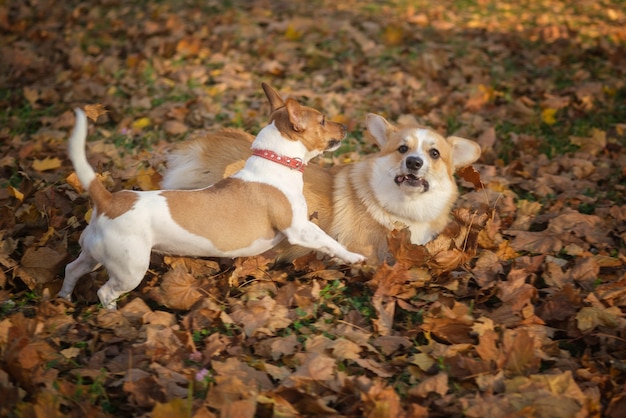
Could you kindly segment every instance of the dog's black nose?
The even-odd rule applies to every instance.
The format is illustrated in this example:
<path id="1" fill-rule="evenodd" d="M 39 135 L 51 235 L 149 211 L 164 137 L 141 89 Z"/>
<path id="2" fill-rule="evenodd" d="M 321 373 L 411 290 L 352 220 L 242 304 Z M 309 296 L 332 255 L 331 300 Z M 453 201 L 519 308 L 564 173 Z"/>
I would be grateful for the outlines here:
<path id="1" fill-rule="evenodd" d="M 412 156 L 406 159 L 406 165 L 409 170 L 419 170 L 423 165 L 423 161 L 420 157 L 416 157 Z"/>

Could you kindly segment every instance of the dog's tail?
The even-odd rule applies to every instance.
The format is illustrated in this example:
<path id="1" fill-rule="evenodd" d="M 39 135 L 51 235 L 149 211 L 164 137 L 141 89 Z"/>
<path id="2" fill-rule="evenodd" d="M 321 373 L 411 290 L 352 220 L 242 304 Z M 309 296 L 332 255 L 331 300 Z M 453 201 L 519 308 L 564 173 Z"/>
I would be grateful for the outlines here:
<path id="1" fill-rule="evenodd" d="M 87 118 L 84 112 L 80 108 L 75 108 L 76 118 L 75 125 L 71 136 L 69 140 L 69 156 L 77 176 L 83 188 L 87 191 L 97 207 L 105 207 L 111 199 L 111 194 L 97 178 L 96 173 L 87 160 L 85 148 L 87 133 Z"/>

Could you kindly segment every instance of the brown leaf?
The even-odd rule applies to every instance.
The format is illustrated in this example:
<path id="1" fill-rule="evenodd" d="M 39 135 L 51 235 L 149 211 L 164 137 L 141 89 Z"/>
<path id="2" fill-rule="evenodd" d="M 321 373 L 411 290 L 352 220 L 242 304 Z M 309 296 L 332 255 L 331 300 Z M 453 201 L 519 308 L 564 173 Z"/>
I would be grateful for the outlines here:
<path id="1" fill-rule="evenodd" d="M 427 261 L 428 257 L 428 251 L 422 246 L 412 244 L 410 240 L 410 232 L 407 228 L 400 230 L 394 230 L 389 233 L 387 238 L 389 250 L 396 262 L 404 266 L 408 267 L 421 264 Z"/>
<path id="2" fill-rule="evenodd" d="M 445 373 L 438 373 L 437 375 L 430 377 L 426 378 L 416 386 L 410 389 L 409 392 L 411 396 L 416 396 L 421 398 L 425 398 L 431 393 L 435 393 L 443 396 L 447 393 L 449 389 L 448 380 L 448 375 Z"/>
<path id="3" fill-rule="evenodd" d="M 179 398 L 175 398 L 166 403 L 157 403 L 151 412 L 151 416 L 154 418 L 167 418 L 189 416 L 190 412 L 191 404 L 187 400 Z"/>
<path id="4" fill-rule="evenodd" d="M 476 171 L 474 167 L 470 165 L 457 170 L 457 172 L 464 180 L 469 182 L 473 184 L 475 190 L 481 190 L 484 186 L 481 180 L 480 173 Z"/>
<path id="5" fill-rule="evenodd" d="M 163 303 L 167 306 L 174 309 L 188 310 L 197 302 L 204 297 L 204 293 L 199 288 L 196 278 L 190 274 L 185 269 L 177 267 L 164 274 L 160 288 L 163 298 Z"/>
<path id="6" fill-rule="evenodd" d="M 304 361 L 296 370 L 289 379 L 294 379 L 298 381 L 303 379 L 324 382 L 333 377 L 336 371 L 335 359 L 319 353 L 311 353 L 305 355 Z"/>
<path id="7" fill-rule="evenodd" d="M 64 265 L 67 255 L 64 251 L 61 252 L 48 247 L 29 247 L 25 252 L 21 260 L 21 266 L 17 271 L 17 275 L 20 276 L 25 283 L 30 289 L 34 289 L 39 284 L 44 284 L 49 282 L 54 279 L 61 270 Z"/>
<path id="8" fill-rule="evenodd" d="M 563 247 L 563 242 L 559 237 L 553 233 L 548 231 L 534 232 L 509 230 L 504 232 L 515 237 L 510 243 L 510 247 L 517 251 L 525 251 L 538 254 L 547 253 L 552 253 L 560 251 Z"/>
<path id="9" fill-rule="evenodd" d="M 361 351 L 361 347 L 353 342 L 345 338 L 339 338 L 330 343 L 330 348 L 333 356 L 340 361 L 348 359 L 359 359 Z"/>
<path id="10" fill-rule="evenodd" d="M 173 120 L 168 120 L 163 124 L 163 128 L 165 132 L 171 135 L 179 135 L 184 133 L 188 131 L 188 126 L 185 124 L 179 121 Z"/>
<path id="11" fill-rule="evenodd" d="M 369 370 L 374 373 L 378 376 L 384 378 L 390 378 L 396 374 L 396 370 L 387 363 L 381 363 L 369 358 L 355 358 L 351 360 L 365 369 Z"/>
<path id="12" fill-rule="evenodd" d="M 287 309 L 277 304 L 275 300 L 268 296 L 258 300 L 251 300 L 247 302 L 245 306 L 233 311 L 230 315 L 235 322 L 242 326 L 246 335 L 251 336 L 257 332 L 267 330 L 272 332 L 278 329 L 283 328 L 289 325 L 292 321 L 287 316 Z"/>
<path id="13" fill-rule="evenodd" d="M 523 375 L 527 373 L 533 373 L 538 371 L 540 366 L 541 358 L 535 354 L 534 339 L 527 331 L 523 330 L 507 330 L 504 335 L 503 342 L 503 350 L 506 354 L 506 359 L 504 365 L 505 370 L 514 375 Z"/>
<path id="14" fill-rule="evenodd" d="M 363 416 L 369 418 L 386 418 L 393 417 L 402 418 L 406 417 L 406 414 L 402 407 L 402 404 L 399 396 L 393 388 L 385 385 L 382 381 L 376 381 L 368 389 L 361 394 L 364 402 L 364 412 Z"/>
<path id="15" fill-rule="evenodd" d="M 106 110 L 105 106 L 101 104 L 89 104 L 84 106 L 84 110 L 87 117 L 91 119 L 92 119 L 93 122 L 97 122 L 97 120 L 99 117 L 108 113 L 108 110 Z"/>
<path id="16" fill-rule="evenodd" d="M 583 333 L 587 333 L 598 327 L 605 327 L 614 329 L 619 327 L 623 327 L 626 322 L 622 317 L 621 310 L 615 306 L 606 309 L 602 309 L 594 307 L 583 307 L 576 315 L 577 326 Z"/>
<path id="17" fill-rule="evenodd" d="M 379 297 L 374 297 L 372 300 L 372 304 L 377 314 L 378 318 L 372 320 L 374 327 L 381 336 L 392 335 L 393 331 L 393 321 L 396 302 L 393 300 L 383 301 L 387 298 Z"/>

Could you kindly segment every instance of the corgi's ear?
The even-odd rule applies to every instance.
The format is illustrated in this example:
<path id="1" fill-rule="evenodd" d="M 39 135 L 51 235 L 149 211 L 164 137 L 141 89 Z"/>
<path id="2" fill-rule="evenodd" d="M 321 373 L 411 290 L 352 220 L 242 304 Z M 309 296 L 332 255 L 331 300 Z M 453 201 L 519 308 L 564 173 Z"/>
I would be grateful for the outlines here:
<path id="1" fill-rule="evenodd" d="M 302 107 L 296 100 L 289 98 L 285 103 L 285 107 L 286 107 L 290 122 L 294 131 L 297 132 L 303 132 L 306 128 L 306 121 L 302 114 Z"/>
<path id="2" fill-rule="evenodd" d="M 481 148 L 476 142 L 463 138 L 455 136 L 451 136 L 446 138 L 453 148 L 453 157 L 452 162 L 455 169 L 467 166 L 475 162 L 481 156 Z"/>
<path id="3" fill-rule="evenodd" d="M 271 106 L 271 113 L 282 107 L 286 105 L 278 93 L 272 87 L 265 83 L 262 83 L 261 85 Z"/>
<path id="4" fill-rule="evenodd" d="M 366 117 L 366 126 L 369 132 L 376 142 L 381 149 L 387 141 L 388 136 L 395 128 L 383 117 L 377 114 L 369 113 Z"/>

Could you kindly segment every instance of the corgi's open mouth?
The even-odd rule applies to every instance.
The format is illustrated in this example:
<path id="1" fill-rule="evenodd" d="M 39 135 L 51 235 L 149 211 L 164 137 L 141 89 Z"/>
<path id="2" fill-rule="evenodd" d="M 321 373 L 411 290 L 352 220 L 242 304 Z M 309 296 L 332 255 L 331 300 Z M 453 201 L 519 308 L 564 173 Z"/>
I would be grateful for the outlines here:
<path id="1" fill-rule="evenodd" d="M 418 177 L 412 174 L 402 174 L 395 177 L 394 180 L 397 185 L 405 184 L 412 187 L 421 187 L 423 190 L 425 192 L 429 190 L 429 185 L 428 181 L 423 178 Z"/>

